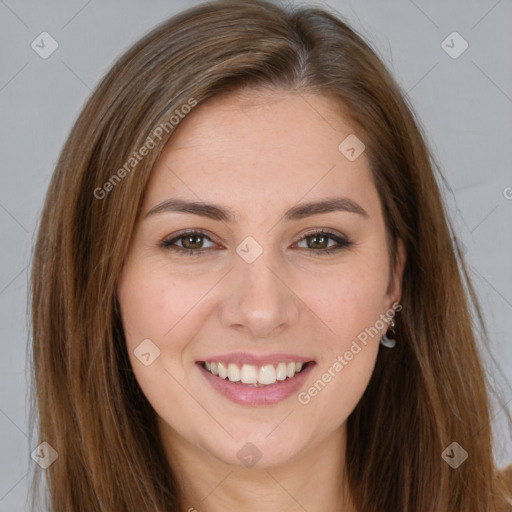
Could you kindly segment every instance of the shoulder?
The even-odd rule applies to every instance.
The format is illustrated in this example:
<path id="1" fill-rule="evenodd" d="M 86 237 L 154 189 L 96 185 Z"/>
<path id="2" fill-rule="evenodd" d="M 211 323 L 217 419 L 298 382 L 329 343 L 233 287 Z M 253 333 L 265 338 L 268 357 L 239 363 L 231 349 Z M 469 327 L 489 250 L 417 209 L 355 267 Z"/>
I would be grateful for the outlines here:
<path id="1" fill-rule="evenodd" d="M 509 464 L 508 466 L 502 469 L 496 469 L 495 482 L 495 489 L 498 497 L 495 503 L 495 510 L 498 512 L 512 512 L 512 464 Z"/>

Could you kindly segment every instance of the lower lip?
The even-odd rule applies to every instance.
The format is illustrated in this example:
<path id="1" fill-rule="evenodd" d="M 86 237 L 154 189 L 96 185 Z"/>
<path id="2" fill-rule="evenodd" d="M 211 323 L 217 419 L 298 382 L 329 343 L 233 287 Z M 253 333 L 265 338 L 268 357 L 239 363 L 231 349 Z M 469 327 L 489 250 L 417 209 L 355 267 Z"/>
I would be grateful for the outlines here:
<path id="1" fill-rule="evenodd" d="M 316 363 L 310 361 L 304 369 L 304 370 L 294 376 L 283 381 L 278 381 L 274 384 L 260 387 L 256 387 L 234 383 L 226 379 L 222 379 L 212 374 L 203 367 L 201 363 L 197 363 L 203 375 L 212 386 L 215 389 L 225 397 L 238 404 L 254 406 L 275 404 L 288 398 L 298 391 Z"/>

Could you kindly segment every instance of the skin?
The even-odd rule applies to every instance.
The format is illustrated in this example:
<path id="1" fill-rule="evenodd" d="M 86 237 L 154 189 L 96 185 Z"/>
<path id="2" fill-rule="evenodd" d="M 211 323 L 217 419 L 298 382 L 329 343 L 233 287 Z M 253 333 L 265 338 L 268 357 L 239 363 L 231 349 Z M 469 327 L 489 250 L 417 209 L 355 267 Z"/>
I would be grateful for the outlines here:
<path id="1" fill-rule="evenodd" d="M 118 294 L 131 364 L 140 387 L 155 410 L 165 452 L 183 487 L 182 510 L 196 509 L 202 512 L 240 509 L 246 511 L 355 511 L 347 486 L 345 473 L 346 421 L 366 390 L 378 354 L 381 329 L 307 405 L 300 404 L 295 394 L 280 403 L 264 406 L 236 405 L 213 389 L 205 380 L 195 362 L 215 354 L 247 351 L 256 354 L 289 353 L 308 357 L 317 362 L 301 391 L 306 390 L 344 354 L 362 331 L 371 326 L 400 299 L 405 254 L 400 239 L 398 262 L 391 277 L 382 209 L 365 154 L 350 162 L 337 148 L 341 141 L 356 131 L 328 97 L 290 92 L 249 90 L 215 97 L 194 108 L 184 119 L 154 166 L 126 263 L 119 282 Z M 169 198 L 210 202 L 230 208 L 239 219 L 233 224 L 185 213 L 165 212 L 144 217 L 150 209 Z M 284 211 L 296 204 L 335 196 L 348 197 L 364 208 L 369 217 L 343 211 L 318 214 L 298 220 L 283 221 Z M 197 247 L 207 250 L 198 256 L 180 255 L 160 246 L 161 241 L 184 229 L 205 231 L 207 236 Z M 348 238 L 355 245 L 322 257 L 323 247 L 337 245 L 331 238 L 318 247 L 303 237 L 316 229 L 325 229 Z M 249 235 L 263 247 L 263 253 L 250 264 L 237 254 L 236 247 Z M 150 338 L 161 354 L 147 367 L 133 353 L 142 340 Z M 247 442 L 253 443 L 263 455 L 254 467 L 245 467 L 236 455 Z M 186 240 L 179 239 L 174 246 L 186 247 Z"/>

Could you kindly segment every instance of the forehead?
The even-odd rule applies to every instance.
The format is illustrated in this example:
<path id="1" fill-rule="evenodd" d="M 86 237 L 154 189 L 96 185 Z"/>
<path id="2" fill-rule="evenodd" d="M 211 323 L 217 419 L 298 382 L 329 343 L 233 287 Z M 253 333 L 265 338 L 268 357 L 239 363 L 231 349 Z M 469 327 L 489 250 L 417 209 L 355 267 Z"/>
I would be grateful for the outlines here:
<path id="1" fill-rule="evenodd" d="M 378 198 L 364 151 L 355 161 L 350 161 L 339 149 L 340 143 L 356 131 L 342 111 L 341 105 L 332 98 L 311 94 L 277 91 L 247 91 L 216 96 L 194 108 L 180 124 L 157 161 L 151 176 L 146 196 L 146 210 L 156 203 L 174 195 L 188 199 L 210 201 L 228 205 L 242 216 L 248 204 L 256 204 L 268 211 L 304 200 L 343 195 L 365 203 L 367 211 L 375 208 Z"/>

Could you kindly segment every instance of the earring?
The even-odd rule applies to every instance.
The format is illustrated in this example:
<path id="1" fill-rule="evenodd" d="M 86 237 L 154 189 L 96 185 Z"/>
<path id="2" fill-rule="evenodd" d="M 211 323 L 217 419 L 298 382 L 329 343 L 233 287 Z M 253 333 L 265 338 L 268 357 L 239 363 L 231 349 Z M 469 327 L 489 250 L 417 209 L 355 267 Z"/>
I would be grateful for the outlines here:
<path id="1" fill-rule="evenodd" d="M 381 337 L 380 342 L 381 344 L 389 348 L 393 348 L 396 344 L 396 341 L 393 339 L 388 337 L 387 332 Z M 395 322 L 393 318 L 392 319 L 391 317 L 386 319 L 388 326 L 392 333 L 394 333 Z"/>

